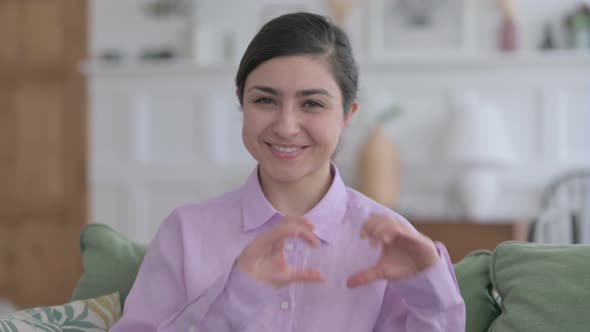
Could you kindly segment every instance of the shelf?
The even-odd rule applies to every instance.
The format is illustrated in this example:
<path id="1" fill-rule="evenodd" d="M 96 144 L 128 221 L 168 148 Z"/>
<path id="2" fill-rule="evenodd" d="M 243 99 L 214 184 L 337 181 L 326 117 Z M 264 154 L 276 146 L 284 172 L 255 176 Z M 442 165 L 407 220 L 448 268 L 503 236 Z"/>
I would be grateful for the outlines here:
<path id="1" fill-rule="evenodd" d="M 84 62 L 80 67 L 82 73 L 89 76 L 100 75 L 125 75 L 186 75 L 229 75 L 233 76 L 237 72 L 238 64 L 220 64 L 205 66 L 188 59 L 177 59 L 175 60 L 160 60 L 115 62 L 111 63 L 92 60 Z"/>
<path id="2" fill-rule="evenodd" d="M 534 52 L 494 53 L 456 53 L 422 54 L 403 54 L 378 58 L 374 60 L 361 64 L 361 68 L 372 69 L 395 67 L 421 67 L 425 66 L 434 67 L 467 67 L 522 66 L 526 67 L 537 66 L 586 66 L 590 65 L 590 50 L 577 51 L 561 50 L 556 51 Z"/>
<path id="3" fill-rule="evenodd" d="M 360 61 L 359 65 L 360 69 L 369 71 L 391 69 L 402 69 L 406 70 L 425 67 L 442 69 L 474 67 L 504 67 L 508 66 L 525 67 L 541 66 L 546 67 L 571 67 L 590 66 L 590 50 L 575 51 L 563 50 L 557 51 L 535 52 L 495 53 L 484 53 L 478 54 L 474 53 L 404 54 L 378 58 L 368 61 Z M 239 64 L 219 64 L 207 66 L 199 64 L 191 60 L 182 60 L 159 60 L 112 63 L 93 61 L 84 62 L 81 66 L 81 71 L 87 75 L 196 75 L 213 75 L 234 76 Z"/>

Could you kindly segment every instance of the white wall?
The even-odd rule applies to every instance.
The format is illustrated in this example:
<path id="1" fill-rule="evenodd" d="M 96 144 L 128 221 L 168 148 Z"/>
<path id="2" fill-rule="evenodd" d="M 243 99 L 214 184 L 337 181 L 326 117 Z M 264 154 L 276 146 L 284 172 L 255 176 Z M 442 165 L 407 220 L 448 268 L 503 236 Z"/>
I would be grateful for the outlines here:
<path id="1" fill-rule="evenodd" d="M 376 102 L 382 98 L 393 98 L 404 108 L 404 114 L 386 127 L 386 133 L 398 147 L 402 161 L 402 184 L 399 211 L 410 217 L 435 218 L 456 216 L 458 212 L 453 197 L 449 195 L 455 169 L 445 167 L 438 152 L 440 139 L 447 133 L 446 123 L 451 107 L 448 97 L 456 91 L 470 90 L 497 105 L 506 124 L 517 158 L 516 162 L 499 174 L 500 193 L 493 200 L 489 221 L 510 220 L 535 217 L 540 191 L 553 176 L 572 167 L 590 166 L 590 98 L 585 87 L 590 86 L 590 58 L 565 55 L 563 59 L 558 56 L 520 59 L 478 58 L 463 61 L 445 60 L 400 61 L 393 63 L 364 65 L 360 96 L 362 108 L 344 135 L 343 148 L 336 159 L 346 184 L 354 185 L 358 149 L 379 109 Z M 92 221 L 111 224 L 135 240 L 148 241 L 171 208 L 190 201 L 199 201 L 241 185 L 255 164 L 241 143 L 241 121 L 232 87 L 233 69 L 224 67 L 207 69 L 188 64 L 152 65 L 93 66 L 89 68 L 91 112 L 91 175 Z"/>
<path id="2" fill-rule="evenodd" d="M 451 169 L 445 169 L 436 155 L 436 145 L 445 129 L 444 121 L 449 111 L 449 94 L 469 88 L 499 106 L 518 155 L 517 165 L 501 174 L 501 197 L 496 202 L 495 219 L 531 218 L 536 213 L 538 196 L 544 184 L 557 173 L 571 167 L 590 165 L 590 98 L 586 88 L 590 85 L 590 57 L 567 54 L 544 57 L 533 54 L 506 58 L 492 54 L 464 58 L 427 56 L 419 59 L 399 59 L 380 62 L 361 60 L 361 111 L 345 135 L 338 163 L 346 182 L 352 186 L 355 181 L 356 153 L 377 110 L 376 100 L 383 97 L 397 100 L 404 109 L 404 115 L 387 127 L 387 133 L 399 147 L 403 163 L 403 178 L 400 211 L 411 217 L 447 217 L 455 212 L 449 193 Z M 241 120 L 236 106 L 232 81 L 236 64 L 220 65 L 207 68 L 184 62 L 154 64 L 130 63 L 112 67 L 91 62 L 89 68 L 91 111 L 91 175 L 92 221 L 110 224 L 134 239 L 144 242 L 149 240 L 166 214 L 174 207 L 187 201 L 200 200 L 241 185 L 254 163 L 241 144 L 240 133 Z M 134 58 L 144 48 L 178 40 L 184 26 L 179 19 L 156 23 L 148 21 L 137 12 L 138 0 L 97 0 L 92 3 L 92 47 L 94 54 L 106 47 L 117 47 Z M 234 1 L 205 1 L 199 15 L 220 21 L 219 28 L 239 28 L 241 43 L 246 43 L 261 22 L 259 8 L 271 1 Z M 548 19 L 558 19 L 578 1 L 564 0 L 539 3 L 533 0 L 517 0 L 515 8 L 521 21 L 521 41 L 523 48 L 531 50 L 537 44 L 541 23 Z M 495 41 L 489 37 L 495 29 L 498 17 L 488 0 L 466 0 L 473 3 L 477 18 L 471 40 L 475 49 L 484 52 L 492 49 Z M 363 45 L 368 11 L 360 11 L 348 27 L 357 34 L 356 45 Z M 310 0 L 305 5 L 322 11 L 322 4 Z M 215 13 L 227 7 L 222 17 Z"/>

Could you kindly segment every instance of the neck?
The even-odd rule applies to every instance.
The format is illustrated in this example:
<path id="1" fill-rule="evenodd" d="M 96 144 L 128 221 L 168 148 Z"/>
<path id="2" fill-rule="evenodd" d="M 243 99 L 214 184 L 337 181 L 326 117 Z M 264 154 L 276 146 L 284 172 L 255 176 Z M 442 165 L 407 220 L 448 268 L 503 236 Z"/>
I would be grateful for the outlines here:
<path id="1" fill-rule="evenodd" d="M 312 209 L 323 197 L 329 189 L 332 183 L 333 178 L 329 162 L 326 166 L 296 181 L 287 183 L 276 181 L 259 171 L 259 176 L 262 189 L 266 197 L 272 206 L 284 215 L 293 215 L 302 216 Z"/>

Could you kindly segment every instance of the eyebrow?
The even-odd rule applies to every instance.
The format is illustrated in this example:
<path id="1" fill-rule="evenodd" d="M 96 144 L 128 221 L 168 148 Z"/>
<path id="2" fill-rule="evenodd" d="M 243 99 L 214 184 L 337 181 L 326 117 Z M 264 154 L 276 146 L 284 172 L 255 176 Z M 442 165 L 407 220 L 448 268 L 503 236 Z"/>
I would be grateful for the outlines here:
<path id="1" fill-rule="evenodd" d="M 316 88 L 312 89 L 308 89 L 297 91 L 296 95 L 299 97 L 304 97 L 314 95 L 325 95 L 331 97 L 333 97 L 327 90 L 319 88 Z M 265 86 L 261 86 L 257 85 L 252 87 L 247 91 L 256 90 L 258 90 L 264 92 L 277 96 L 281 96 L 283 94 L 282 93 L 275 89 L 271 87 Z"/>

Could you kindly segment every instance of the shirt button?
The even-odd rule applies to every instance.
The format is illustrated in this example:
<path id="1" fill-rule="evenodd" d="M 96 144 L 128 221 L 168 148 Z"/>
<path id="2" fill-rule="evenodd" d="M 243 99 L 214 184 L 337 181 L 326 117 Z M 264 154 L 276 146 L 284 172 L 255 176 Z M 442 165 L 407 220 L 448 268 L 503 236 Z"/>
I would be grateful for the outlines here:
<path id="1" fill-rule="evenodd" d="M 285 247 L 285 250 L 290 252 L 293 251 L 294 247 L 295 246 L 291 243 L 287 243 Z"/>
<path id="2" fill-rule="evenodd" d="M 284 311 L 286 311 L 289 307 L 289 303 L 285 301 L 281 303 L 280 308 Z"/>

